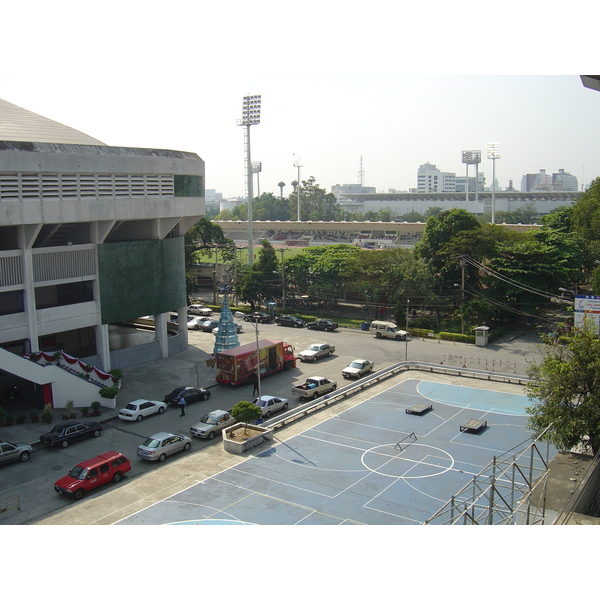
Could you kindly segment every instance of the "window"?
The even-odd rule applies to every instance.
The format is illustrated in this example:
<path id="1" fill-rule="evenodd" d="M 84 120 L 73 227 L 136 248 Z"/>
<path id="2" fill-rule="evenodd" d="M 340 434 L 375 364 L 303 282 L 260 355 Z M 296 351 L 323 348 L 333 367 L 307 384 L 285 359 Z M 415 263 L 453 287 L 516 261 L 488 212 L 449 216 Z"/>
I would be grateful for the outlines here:
<path id="1" fill-rule="evenodd" d="M 110 471 L 110 467 L 108 463 L 103 463 L 105 464 L 100 465 L 100 473 L 104 474 L 109 472 Z"/>
<path id="2" fill-rule="evenodd" d="M 15 291 L 0 293 L 0 315 L 6 315 L 24 312 L 24 307 L 23 290 L 17 290 Z"/>
<path id="3" fill-rule="evenodd" d="M 192 175 L 174 175 L 174 197 L 199 197 L 204 196 L 204 179 L 202 176 Z"/>

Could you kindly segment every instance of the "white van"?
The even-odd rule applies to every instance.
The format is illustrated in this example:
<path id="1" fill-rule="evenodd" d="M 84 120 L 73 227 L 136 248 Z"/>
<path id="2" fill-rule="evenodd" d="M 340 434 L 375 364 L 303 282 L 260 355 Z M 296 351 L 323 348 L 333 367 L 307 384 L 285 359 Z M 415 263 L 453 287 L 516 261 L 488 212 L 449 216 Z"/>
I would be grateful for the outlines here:
<path id="1" fill-rule="evenodd" d="M 391 322 L 381 321 L 373 321 L 370 325 L 370 330 L 375 332 L 376 337 L 380 338 L 382 337 L 393 338 L 399 340 L 406 340 L 406 331 L 399 329 L 395 324 Z"/>

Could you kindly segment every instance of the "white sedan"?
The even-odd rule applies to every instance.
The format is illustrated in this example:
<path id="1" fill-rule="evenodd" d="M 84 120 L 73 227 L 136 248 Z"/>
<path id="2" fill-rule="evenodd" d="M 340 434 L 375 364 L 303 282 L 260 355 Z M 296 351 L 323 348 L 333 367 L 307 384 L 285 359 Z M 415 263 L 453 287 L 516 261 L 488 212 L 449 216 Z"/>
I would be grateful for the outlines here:
<path id="1" fill-rule="evenodd" d="M 145 417 L 156 413 L 163 414 L 167 407 L 167 403 L 160 401 L 150 401 L 148 400 L 140 399 L 128 403 L 124 408 L 119 411 L 118 416 L 121 419 L 131 421 L 141 421 Z"/>

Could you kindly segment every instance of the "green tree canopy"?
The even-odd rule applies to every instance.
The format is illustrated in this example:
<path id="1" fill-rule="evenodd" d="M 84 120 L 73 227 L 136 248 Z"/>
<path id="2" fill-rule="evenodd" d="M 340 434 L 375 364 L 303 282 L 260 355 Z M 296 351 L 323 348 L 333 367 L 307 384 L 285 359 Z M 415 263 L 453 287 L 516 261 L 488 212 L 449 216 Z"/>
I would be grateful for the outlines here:
<path id="1" fill-rule="evenodd" d="M 232 417 L 245 425 L 244 430 L 245 434 L 247 426 L 251 421 L 262 418 L 262 412 L 259 406 L 247 401 L 240 401 L 233 406 L 231 412 Z"/>
<path id="2" fill-rule="evenodd" d="M 526 410 L 530 415 L 528 427 L 538 434 L 551 424 L 550 440 L 562 450 L 570 450 L 581 443 L 595 455 L 600 449 L 600 340 L 597 334 L 586 326 L 579 330 L 575 331 L 567 345 L 548 345 L 544 347 L 541 362 L 534 364 L 529 371 L 531 380 L 526 387 L 527 394 L 533 404 Z"/>

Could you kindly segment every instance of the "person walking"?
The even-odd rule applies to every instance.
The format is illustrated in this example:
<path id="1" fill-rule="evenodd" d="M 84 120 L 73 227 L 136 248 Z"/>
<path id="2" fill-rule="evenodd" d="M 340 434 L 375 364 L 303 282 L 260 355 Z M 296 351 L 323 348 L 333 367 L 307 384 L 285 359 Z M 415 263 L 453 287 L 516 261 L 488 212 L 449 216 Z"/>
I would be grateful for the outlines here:
<path id="1" fill-rule="evenodd" d="M 258 380 L 257 376 L 256 371 L 252 374 L 253 390 L 252 395 L 255 396 L 258 392 L 259 391 Z"/>
<path id="2" fill-rule="evenodd" d="M 179 405 L 181 410 L 180 417 L 183 416 L 185 416 L 185 409 L 186 403 L 184 398 L 182 397 L 181 397 L 178 402 Z"/>

